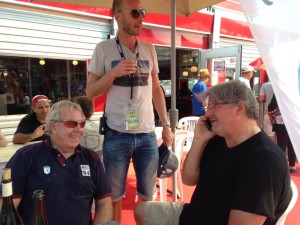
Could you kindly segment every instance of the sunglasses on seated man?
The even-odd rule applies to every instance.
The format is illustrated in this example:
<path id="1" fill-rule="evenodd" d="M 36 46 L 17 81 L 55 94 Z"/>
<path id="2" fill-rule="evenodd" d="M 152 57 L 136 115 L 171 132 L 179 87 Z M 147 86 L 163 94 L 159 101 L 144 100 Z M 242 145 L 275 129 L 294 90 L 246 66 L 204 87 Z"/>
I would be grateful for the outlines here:
<path id="1" fill-rule="evenodd" d="M 79 121 L 81 122 L 70 120 L 66 121 L 62 120 L 56 120 L 53 122 L 58 122 L 63 123 L 65 127 L 70 128 L 74 128 L 78 126 L 78 123 L 82 129 L 85 125 L 86 121 Z"/>
<path id="2" fill-rule="evenodd" d="M 146 9 L 142 9 L 138 10 L 139 9 L 134 9 L 132 10 L 121 10 L 118 12 L 126 11 L 130 11 L 130 13 L 134 19 L 136 19 L 140 17 L 141 14 L 143 18 L 146 16 Z"/>

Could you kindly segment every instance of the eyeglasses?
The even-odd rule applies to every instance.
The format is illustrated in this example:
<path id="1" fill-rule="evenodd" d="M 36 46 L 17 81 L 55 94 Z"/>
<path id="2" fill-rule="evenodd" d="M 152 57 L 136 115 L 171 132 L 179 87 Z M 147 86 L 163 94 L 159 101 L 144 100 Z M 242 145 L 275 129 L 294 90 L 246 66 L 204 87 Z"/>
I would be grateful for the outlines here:
<path id="1" fill-rule="evenodd" d="M 80 128 L 83 128 L 85 125 L 86 121 L 81 121 L 81 122 L 70 120 L 66 121 L 62 120 L 56 120 L 53 122 L 59 122 L 63 123 L 65 127 L 70 128 L 74 128 L 78 126 L 79 123 Z"/>
<path id="2" fill-rule="evenodd" d="M 219 105 L 234 104 L 236 104 L 236 102 L 231 102 L 227 101 L 225 102 L 216 102 L 208 104 L 207 109 L 207 110 L 211 110 L 215 109 L 216 106 Z"/>
<path id="3" fill-rule="evenodd" d="M 130 11 L 130 13 L 134 19 L 136 19 L 140 17 L 141 14 L 143 18 L 146 16 L 146 9 L 142 9 L 138 10 L 139 9 L 134 9 L 132 10 L 121 10 L 118 12 L 126 11 Z"/>

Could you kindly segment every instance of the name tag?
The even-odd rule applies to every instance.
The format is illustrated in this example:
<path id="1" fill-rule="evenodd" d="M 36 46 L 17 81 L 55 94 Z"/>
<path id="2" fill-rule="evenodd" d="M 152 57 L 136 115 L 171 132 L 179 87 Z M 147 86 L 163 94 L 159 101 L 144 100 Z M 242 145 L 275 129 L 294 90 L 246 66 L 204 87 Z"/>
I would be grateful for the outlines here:
<path id="1" fill-rule="evenodd" d="M 125 130 L 139 130 L 139 121 L 138 112 L 137 108 L 133 107 L 129 107 L 126 113 L 126 119 Z"/>

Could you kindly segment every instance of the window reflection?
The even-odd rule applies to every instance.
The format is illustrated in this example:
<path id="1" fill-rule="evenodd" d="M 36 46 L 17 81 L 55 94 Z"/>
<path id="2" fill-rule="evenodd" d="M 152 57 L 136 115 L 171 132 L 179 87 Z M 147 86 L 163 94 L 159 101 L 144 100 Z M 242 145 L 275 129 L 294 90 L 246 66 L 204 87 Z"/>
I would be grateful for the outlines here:
<path id="1" fill-rule="evenodd" d="M 0 56 L 0 115 L 4 115 L 21 114 L 30 112 L 30 105 L 32 97 L 38 94 L 42 94 L 45 95 L 54 102 L 64 99 L 68 99 L 72 100 L 79 96 L 85 95 L 86 77 L 86 61 L 78 61 L 75 63 L 71 60 L 51 59 L 7 57 Z"/>

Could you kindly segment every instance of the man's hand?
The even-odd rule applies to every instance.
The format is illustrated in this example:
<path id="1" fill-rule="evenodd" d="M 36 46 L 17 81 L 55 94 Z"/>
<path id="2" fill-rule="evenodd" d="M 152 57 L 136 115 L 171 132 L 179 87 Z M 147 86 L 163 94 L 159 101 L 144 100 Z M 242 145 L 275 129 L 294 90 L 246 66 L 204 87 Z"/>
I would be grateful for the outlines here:
<path id="1" fill-rule="evenodd" d="M 114 74 L 116 78 L 117 77 L 120 77 L 125 76 L 131 74 L 135 74 L 137 70 L 137 61 L 135 60 L 121 60 L 118 65 L 117 65 L 111 69 L 108 73 L 110 74 Z"/>
<path id="2" fill-rule="evenodd" d="M 169 148 L 172 145 L 173 141 L 174 135 L 170 127 L 171 126 L 163 126 L 162 135 L 162 137 L 164 144 L 168 146 Z"/>
<path id="3" fill-rule="evenodd" d="M 45 130 L 45 124 L 43 124 L 41 125 L 35 129 L 34 134 L 35 138 L 32 139 L 34 139 L 42 136 L 43 134 L 44 136 Z"/>

